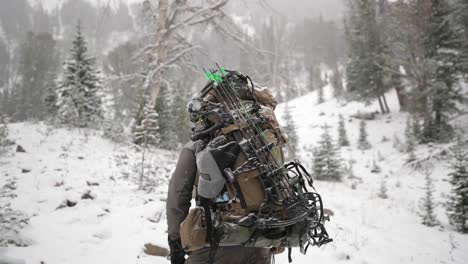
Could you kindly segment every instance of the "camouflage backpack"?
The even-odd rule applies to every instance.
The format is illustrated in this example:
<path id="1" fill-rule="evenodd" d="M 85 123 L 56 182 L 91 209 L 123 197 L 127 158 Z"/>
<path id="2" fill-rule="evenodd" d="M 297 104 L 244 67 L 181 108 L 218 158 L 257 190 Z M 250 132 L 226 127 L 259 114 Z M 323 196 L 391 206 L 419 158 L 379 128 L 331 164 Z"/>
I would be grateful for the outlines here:
<path id="1" fill-rule="evenodd" d="M 322 202 L 319 194 L 308 190 L 313 187 L 312 178 L 297 159 L 285 164 L 283 150 L 288 147 L 286 138 L 279 126 L 274 113 L 277 102 L 268 90 L 254 85 L 250 78 L 238 72 L 221 69 L 219 74 L 212 70 L 209 74 L 219 77 L 209 82 L 191 101 L 188 106 L 191 120 L 196 125 L 193 129 L 192 140 L 197 142 L 196 158 L 198 173 L 195 188 L 197 207 L 192 210 L 181 225 L 181 237 L 184 250 L 192 251 L 211 245 L 211 262 L 218 246 L 242 245 L 249 247 L 288 247 L 290 252 L 292 247 L 299 247 L 304 255 L 309 245 L 321 246 L 331 241 L 324 227 L 324 222 Z"/>

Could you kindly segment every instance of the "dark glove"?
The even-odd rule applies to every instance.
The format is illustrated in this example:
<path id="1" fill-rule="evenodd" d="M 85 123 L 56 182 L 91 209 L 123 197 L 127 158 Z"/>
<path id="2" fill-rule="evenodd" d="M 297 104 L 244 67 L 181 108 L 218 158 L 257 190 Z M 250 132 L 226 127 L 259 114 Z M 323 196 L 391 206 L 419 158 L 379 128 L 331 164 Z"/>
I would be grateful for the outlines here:
<path id="1" fill-rule="evenodd" d="M 170 251 L 170 256 L 171 264 L 184 264 L 185 262 L 185 257 L 186 253 L 183 249 L 182 247 L 180 238 L 176 240 L 171 240 L 169 237 L 168 239 Z"/>

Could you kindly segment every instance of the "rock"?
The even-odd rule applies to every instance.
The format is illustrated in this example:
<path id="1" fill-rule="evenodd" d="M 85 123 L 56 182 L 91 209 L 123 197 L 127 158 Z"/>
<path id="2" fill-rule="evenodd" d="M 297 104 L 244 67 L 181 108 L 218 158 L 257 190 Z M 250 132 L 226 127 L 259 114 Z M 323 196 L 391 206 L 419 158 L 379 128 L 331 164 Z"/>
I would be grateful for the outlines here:
<path id="1" fill-rule="evenodd" d="M 74 207 L 77 203 L 77 202 L 69 200 L 70 199 L 68 199 L 64 201 L 55 209 L 57 210 L 62 209 L 66 207 Z"/>
<path id="2" fill-rule="evenodd" d="M 25 149 L 20 145 L 17 145 L 16 152 L 26 153 Z"/>
<path id="3" fill-rule="evenodd" d="M 88 186 L 99 186 L 99 183 L 98 182 L 94 182 L 88 181 L 86 182 Z"/>
<path id="4" fill-rule="evenodd" d="M 22 172 L 23 173 L 28 173 L 32 171 L 28 169 L 24 169 L 23 167 Z"/>
<path id="5" fill-rule="evenodd" d="M 84 160 L 84 157 L 80 156 L 78 156 L 79 161 L 80 160 Z"/>
<path id="6" fill-rule="evenodd" d="M 89 199 L 93 200 L 95 199 L 95 195 L 91 194 L 91 190 L 90 192 L 89 190 L 85 192 L 81 197 L 81 199 Z"/>
<path id="7" fill-rule="evenodd" d="M 144 251 L 147 255 L 154 256 L 166 257 L 169 256 L 169 250 L 165 248 L 156 245 L 150 244 L 152 243 L 148 243 L 144 245 Z"/>
<path id="8" fill-rule="evenodd" d="M 74 207 L 77 203 L 78 202 L 72 201 L 67 199 L 66 201 L 66 205 L 69 207 Z"/>
<path id="9" fill-rule="evenodd" d="M 361 120 L 374 120 L 378 112 L 358 112 L 355 114 L 350 116 Z"/>

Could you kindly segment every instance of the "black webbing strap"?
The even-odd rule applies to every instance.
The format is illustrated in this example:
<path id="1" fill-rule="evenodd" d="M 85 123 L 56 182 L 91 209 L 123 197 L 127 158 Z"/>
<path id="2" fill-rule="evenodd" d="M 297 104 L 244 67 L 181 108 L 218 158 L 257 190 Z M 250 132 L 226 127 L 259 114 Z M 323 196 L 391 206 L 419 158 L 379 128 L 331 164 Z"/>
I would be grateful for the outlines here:
<path id="1" fill-rule="evenodd" d="M 211 206 L 212 202 L 206 198 L 200 197 L 200 204 L 204 210 L 205 221 L 207 228 L 207 238 L 210 245 L 210 249 L 208 262 L 209 264 L 213 264 L 217 249 L 219 245 L 219 242 L 220 238 L 217 238 L 216 232 L 213 226 L 213 224 L 211 214 Z"/>

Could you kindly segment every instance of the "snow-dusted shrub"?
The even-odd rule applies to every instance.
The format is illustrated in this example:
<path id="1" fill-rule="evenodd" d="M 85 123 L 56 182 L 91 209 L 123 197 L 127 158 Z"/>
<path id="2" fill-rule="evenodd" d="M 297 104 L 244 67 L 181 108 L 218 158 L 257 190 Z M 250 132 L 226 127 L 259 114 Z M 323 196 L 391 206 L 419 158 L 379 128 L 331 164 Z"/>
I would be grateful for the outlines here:
<path id="1" fill-rule="evenodd" d="M 27 215 L 21 211 L 12 209 L 10 201 L 17 196 L 14 193 L 16 186 L 15 182 L 9 182 L 3 186 L 0 190 L 0 247 L 4 247 L 9 245 L 22 246 L 27 246 L 28 242 L 23 240 L 19 235 L 21 229 L 28 224 L 29 219 Z"/>

